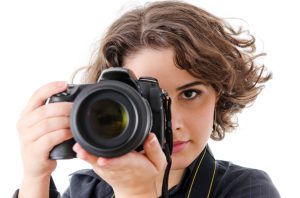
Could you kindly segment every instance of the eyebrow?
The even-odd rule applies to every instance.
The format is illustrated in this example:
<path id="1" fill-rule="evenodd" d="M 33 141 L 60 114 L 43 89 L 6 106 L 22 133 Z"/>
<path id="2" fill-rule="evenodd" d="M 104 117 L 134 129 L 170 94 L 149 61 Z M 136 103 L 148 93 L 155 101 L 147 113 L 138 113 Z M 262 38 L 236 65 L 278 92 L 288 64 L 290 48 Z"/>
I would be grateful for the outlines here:
<path id="1" fill-rule="evenodd" d="M 202 85 L 205 83 L 198 81 L 194 81 L 196 82 L 192 82 L 181 86 L 175 89 L 177 90 L 177 91 L 185 89 L 196 85 Z"/>

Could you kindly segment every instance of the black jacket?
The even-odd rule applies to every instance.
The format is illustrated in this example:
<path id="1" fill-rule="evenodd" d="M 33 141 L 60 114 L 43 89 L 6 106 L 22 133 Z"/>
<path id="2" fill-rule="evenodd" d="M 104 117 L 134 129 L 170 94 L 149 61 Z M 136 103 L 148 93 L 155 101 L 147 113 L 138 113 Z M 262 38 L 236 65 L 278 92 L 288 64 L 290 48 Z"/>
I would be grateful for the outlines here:
<path id="1" fill-rule="evenodd" d="M 202 152 L 199 156 L 186 170 L 182 178 L 180 183 L 176 186 L 169 190 L 169 198 L 176 198 L 195 197 L 200 198 L 204 197 L 221 198 L 276 198 L 281 197 L 273 184 L 269 176 L 264 172 L 260 170 L 247 168 L 235 165 L 226 161 L 215 160 L 208 148 L 208 152 L 206 154 Z M 71 175 L 70 184 L 67 190 L 62 196 L 64 198 L 109 198 L 113 197 L 113 189 L 92 170 L 87 169 L 75 172 Z M 50 197 L 54 198 L 61 197 L 52 180 L 50 188 Z M 203 156 L 204 155 L 203 162 L 200 162 Z M 17 197 L 17 191 L 13 197 Z M 216 164 L 215 168 L 211 168 Z"/>

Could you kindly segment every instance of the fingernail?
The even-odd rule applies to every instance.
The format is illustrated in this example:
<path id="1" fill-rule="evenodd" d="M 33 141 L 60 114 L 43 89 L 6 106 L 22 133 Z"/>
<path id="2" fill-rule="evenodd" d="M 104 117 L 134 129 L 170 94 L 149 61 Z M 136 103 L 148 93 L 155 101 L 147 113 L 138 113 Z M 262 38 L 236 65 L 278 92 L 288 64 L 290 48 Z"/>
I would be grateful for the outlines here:
<path id="1" fill-rule="evenodd" d="M 74 152 L 78 151 L 78 144 L 74 144 L 73 149 L 72 147 L 73 151 L 76 151 Z"/>
<path id="2" fill-rule="evenodd" d="M 154 145 L 156 142 L 156 136 L 152 133 L 150 133 L 149 136 L 149 143 L 150 145 Z"/>
<path id="3" fill-rule="evenodd" d="M 108 160 L 104 158 L 100 158 L 102 157 L 98 158 L 97 162 L 99 166 L 106 166 L 108 164 Z"/>
<path id="4" fill-rule="evenodd" d="M 58 81 L 56 85 L 59 87 L 65 87 L 67 83 L 66 81 L 59 81 L 59 83 Z"/>

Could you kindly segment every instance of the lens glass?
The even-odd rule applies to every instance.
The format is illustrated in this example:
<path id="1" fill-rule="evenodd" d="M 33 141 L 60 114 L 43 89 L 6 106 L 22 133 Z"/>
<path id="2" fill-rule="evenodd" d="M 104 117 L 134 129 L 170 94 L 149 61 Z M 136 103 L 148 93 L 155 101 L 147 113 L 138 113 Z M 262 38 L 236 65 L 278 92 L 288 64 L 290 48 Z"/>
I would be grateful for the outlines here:
<path id="1" fill-rule="evenodd" d="M 125 130 L 128 124 L 128 115 L 127 111 L 124 107 L 124 106 L 117 102 L 112 100 L 105 99 L 103 100 L 99 100 L 92 104 L 90 111 L 88 114 L 90 124 L 91 124 L 92 131 L 94 131 L 95 135 L 101 137 L 110 139 L 119 136 Z"/>

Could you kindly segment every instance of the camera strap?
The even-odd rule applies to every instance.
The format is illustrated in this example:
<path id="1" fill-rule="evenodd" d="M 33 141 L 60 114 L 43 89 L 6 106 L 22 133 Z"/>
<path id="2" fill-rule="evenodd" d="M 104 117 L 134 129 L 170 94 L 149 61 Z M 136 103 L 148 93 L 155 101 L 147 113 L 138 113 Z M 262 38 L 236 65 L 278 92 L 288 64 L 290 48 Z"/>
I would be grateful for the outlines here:
<path id="1" fill-rule="evenodd" d="M 202 152 L 198 158 L 197 164 L 192 173 L 192 177 L 190 181 L 189 188 L 186 195 L 187 198 L 207 198 L 211 197 L 215 175 L 216 173 L 216 160 L 215 160 L 213 155 L 210 150 L 209 146 L 207 145 Z"/>
<path id="2" fill-rule="evenodd" d="M 171 167 L 172 162 L 171 157 L 172 152 L 173 148 L 173 137 L 171 119 L 171 98 L 166 95 L 168 94 L 164 94 L 163 101 L 165 112 L 165 136 L 166 144 L 165 142 L 163 150 L 164 152 L 166 157 L 167 163 L 166 169 L 164 175 L 162 187 L 162 198 L 167 198 L 169 197 L 168 188 L 168 182 L 169 174 Z"/>

